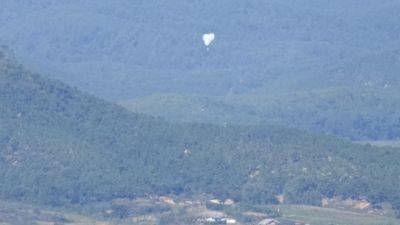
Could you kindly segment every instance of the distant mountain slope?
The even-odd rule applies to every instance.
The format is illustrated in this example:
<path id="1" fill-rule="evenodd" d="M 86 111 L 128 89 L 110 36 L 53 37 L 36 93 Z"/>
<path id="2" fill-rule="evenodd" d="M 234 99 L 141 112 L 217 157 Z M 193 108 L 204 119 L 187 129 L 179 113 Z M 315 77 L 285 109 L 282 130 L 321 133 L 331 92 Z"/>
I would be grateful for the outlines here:
<path id="1" fill-rule="evenodd" d="M 19 59 L 31 68 L 108 100 L 137 102 L 141 105 L 154 105 L 154 115 L 164 114 L 164 110 L 180 116 L 187 112 L 179 110 L 174 113 L 175 108 L 165 108 L 164 102 L 146 102 L 150 95 L 157 93 L 163 95 L 198 96 L 223 104 L 215 110 L 227 115 L 228 122 L 248 120 L 276 122 L 302 129 L 333 134 L 357 140 L 374 139 L 400 138 L 397 120 L 400 110 L 397 104 L 390 106 L 395 95 L 382 93 L 383 88 L 400 89 L 400 47 L 399 0 L 376 1 L 372 0 L 312 0 L 308 1 L 288 0 L 213 1 L 209 0 L 184 2 L 178 0 L 158 1 L 100 0 L 96 1 L 80 0 L 61 1 L 57 0 L 32 1 L 28 0 L 2 0 L 0 10 L 0 23 L 1 44 L 7 45 Z M 216 39 L 208 52 L 200 38 L 204 32 L 215 32 Z M 389 112 L 377 111 L 372 103 L 377 99 L 381 99 L 382 104 L 390 107 Z M 272 96 L 282 96 L 279 105 L 259 99 L 268 99 Z M 325 110 L 318 106 L 333 99 L 337 104 Z M 309 92 L 305 97 L 287 98 L 288 93 Z M 223 102 L 219 99 L 232 94 L 237 95 L 236 101 Z M 205 123 L 216 115 L 203 113 Z M 226 106 L 235 108 L 235 112 L 219 109 Z M 184 115 L 190 121 L 200 121 L 194 116 Z M 352 105 L 361 106 L 357 112 L 351 109 Z M 134 107 L 139 111 L 147 112 L 146 108 Z M 350 94 L 343 98 L 343 89 Z M 354 95 L 355 100 L 349 100 L 349 95 Z M 363 94 L 367 87 L 369 95 Z M 197 100 L 189 98 L 188 102 Z M 239 99 L 247 99 L 245 103 Z M 282 112 L 281 116 L 274 112 Z"/>
<path id="2" fill-rule="evenodd" d="M 44 79 L 37 75 L 29 73 L 0 55 L 0 197 L 56 205 L 66 203 L 84 203 L 90 201 L 106 200 L 119 197 L 134 197 L 149 194 L 161 194 L 172 193 L 189 195 L 200 192 L 210 193 L 222 198 L 228 197 L 243 201 L 262 203 L 275 202 L 275 195 L 284 193 L 288 202 L 318 204 L 323 196 L 365 197 L 374 203 L 388 201 L 399 209 L 399 169 L 400 151 L 394 149 L 355 145 L 345 141 L 327 136 L 314 136 L 300 131 L 264 126 L 218 126 L 203 124 L 173 124 L 148 116 L 130 113 L 121 107 L 99 100 L 60 83 Z"/>
<path id="3" fill-rule="evenodd" d="M 233 94 L 218 98 L 214 98 L 198 95 L 157 94 L 119 103 L 132 111 L 145 113 L 166 118 L 173 121 L 184 121 L 207 122 L 218 124 L 230 123 L 247 124 L 278 124 L 283 126 L 307 130 L 317 133 L 327 133 L 354 140 L 394 140 L 400 138 L 400 89 L 392 87 L 378 89 L 366 87 L 361 89 L 341 88 L 327 89 L 271 95 L 254 94 L 237 95 Z"/>
<path id="4" fill-rule="evenodd" d="M 101 0 L 96 1 L 78 0 L 63 1 L 57 0 L 32 1 L 28 0 L 3 0 L 0 12 L 0 19 L 4 22 L 0 25 L 1 43 L 13 49 L 16 55 L 30 65 L 36 65 L 46 73 L 104 98 L 116 100 L 125 100 L 155 92 L 184 93 L 205 93 L 213 95 L 224 95 L 231 90 L 241 93 L 259 89 L 269 92 L 279 92 L 345 85 L 362 86 L 367 82 L 380 86 L 387 84 L 399 85 L 400 54 L 399 35 L 400 31 L 399 18 L 400 3 L 395 0 L 374 1 L 370 0 L 313 0 L 304 2 L 295 0 L 284 1 L 276 0 L 264 1 L 258 0 L 244 1 L 199 1 L 183 2 L 178 0 L 158 1 Z M 208 52 L 200 38 L 204 32 L 216 32 L 216 40 Z"/>

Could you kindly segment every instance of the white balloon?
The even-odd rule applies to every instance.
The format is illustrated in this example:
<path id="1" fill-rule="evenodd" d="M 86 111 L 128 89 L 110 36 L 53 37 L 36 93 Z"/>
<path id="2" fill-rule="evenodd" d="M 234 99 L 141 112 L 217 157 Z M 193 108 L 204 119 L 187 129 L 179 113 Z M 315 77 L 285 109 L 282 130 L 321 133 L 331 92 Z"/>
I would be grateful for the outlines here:
<path id="1" fill-rule="evenodd" d="M 209 34 L 204 34 L 203 37 L 203 41 L 206 46 L 208 46 L 213 42 L 215 38 L 215 34 L 213 33 L 207 33 Z"/>

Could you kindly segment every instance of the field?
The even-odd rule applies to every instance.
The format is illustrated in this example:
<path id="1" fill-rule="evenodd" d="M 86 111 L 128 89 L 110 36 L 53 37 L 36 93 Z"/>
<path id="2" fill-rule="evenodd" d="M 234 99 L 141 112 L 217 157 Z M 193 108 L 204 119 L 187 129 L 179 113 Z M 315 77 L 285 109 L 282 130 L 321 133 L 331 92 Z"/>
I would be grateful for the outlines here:
<path id="1" fill-rule="evenodd" d="M 231 206 L 232 208 L 223 208 L 211 210 L 206 208 L 205 204 L 197 205 L 185 205 L 181 204 L 171 205 L 149 204 L 150 200 L 131 201 L 131 207 L 135 207 L 137 212 L 147 207 L 146 213 L 141 216 L 131 214 L 124 218 L 114 217 L 104 217 L 94 211 L 90 213 L 86 210 L 79 209 L 71 210 L 39 207 L 20 203 L 12 202 L 0 201 L 0 225 L 59 225 L 63 224 L 68 225 L 115 225 L 119 224 L 130 225 L 140 224 L 144 225 L 171 224 L 183 224 L 187 225 L 194 224 L 203 224 L 194 218 L 201 216 L 212 216 L 222 215 L 237 218 L 237 225 L 249 225 L 258 224 L 259 220 L 251 220 L 243 221 L 238 214 L 233 215 L 234 209 L 240 208 L 240 204 Z M 304 221 L 298 224 L 322 225 L 400 225 L 400 220 L 391 217 L 368 213 L 363 213 L 345 210 L 302 205 L 280 205 L 278 206 L 255 206 L 254 209 L 260 209 L 264 207 L 270 207 L 278 209 L 281 213 L 281 217 L 276 219 L 286 225 L 285 221 Z M 153 207 L 165 208 L 161 212 L 156 210 L 148 211 Z M 103 207 L 96 206 L 91 209 L 97 208 L 98 209 Z M 242 207 L 240 211 L 244 212 Z"/>
<path id="2" fill-rule="evenodd" d="M 310 206 L 286 205 L 284 206 L 280 206 L 283 216 L 283 218 L 298 220 L 303 221 L 311 225 L 396 225 L 400 224 L 400 220 L 394 218 L 376 215 L 373 214 L 359 213 L 327 208 L 316 207 Z"/>
<path id="3" fill-rule="evenodd" d="M 359 141 L 355 143 L 362 144 L 368 144 L 379 147 L 396 147 L 396 148 L 400 147 L 400 140 L 381 140 L 377 141 Z"/>

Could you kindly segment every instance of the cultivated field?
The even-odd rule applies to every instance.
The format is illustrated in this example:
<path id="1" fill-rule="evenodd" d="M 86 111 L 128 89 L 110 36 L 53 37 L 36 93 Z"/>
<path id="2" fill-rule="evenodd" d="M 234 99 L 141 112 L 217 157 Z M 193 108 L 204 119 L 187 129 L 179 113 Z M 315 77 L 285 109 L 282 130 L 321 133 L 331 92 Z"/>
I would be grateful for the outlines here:
<path id="1" fill-rule="evenodd" d="M 303 221 L 311 225 L 400 225 L 400 220 L 390 217 L 381 216 L 372 214 L 360 213 L 352 212 L 335 209 L 316 207 L 310 206 L 284 205 L 286 206 L 280 206 L 284 218 L 299 220 Z"/>

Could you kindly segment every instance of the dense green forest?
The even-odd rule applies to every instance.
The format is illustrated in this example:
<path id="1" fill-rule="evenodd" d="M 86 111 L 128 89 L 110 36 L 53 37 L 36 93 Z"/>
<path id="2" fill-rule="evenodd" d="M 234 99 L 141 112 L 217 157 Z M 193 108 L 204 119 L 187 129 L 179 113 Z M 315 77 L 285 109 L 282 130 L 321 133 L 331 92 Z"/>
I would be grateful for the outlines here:
<path id="1" fill-rule="evenodd" d="M 362 87 L 369 82 L 375 86 L 399 85 L 399 33 L 398 14 L 400 3 L 396 0 L 383 0 L 378 2 L 373 0 L 310 0 L 306 2 L 295 0 L 262 0 L 236 1 L 224 0 L 218 1 L 208 0 L 185 2 L 177 0 L 162 1 L 154 0 L 143 1 L 116 0 L 116 2 L 79 0 L 62 1 L 50 0 L 35 1 L 27 0 L 3 0 L 0 10 L 0 32 L 2 36 L 0 44 L 9 46 L 18 58 L 42 72 L 110 100 L 127 100 L 157 92 L 172 93 L 223 95 L 231 90 L 240 93 L 255 91 L 279 92 L 341 86 Z M 216 39 L 207 52 L 201 40 L 202 34 L 214 31 Z"/>
<path id="2" fill-rule="evenodd" d="M 2 0 L 0 10 L 0 45 L 7 45 L 17 58 L 31 69 L 60 80 L 104 99 L 115 101 L 131 102 L 135 111 L 164 116 L 168 119 L 183 118 L 190 121 L 225 123 L 242 122 L 255 124 L 261 121 L 317 132 L 322 132 L 356 140 L 375 139 L 400 139 L 398 122 L 400 111 L 397 99 L 400 82 L 398 74 L 400 70 L 400 27 L 399 20 L 400 2 L 396 0 L 307 0 L 254 0 L 242 1 L 220 0 L 207 0 L 184 2 L 180 0 L 116 0 L 111 2 L 107 0 L 40 0 Z M 200 99 L 205 99 L 215 106 L 198 114 L 196 109 L 186 109 Z M 206 32 L 214 32 L 217 38 L 207 51 L 200 37 Z M 148 101 L 153 95 L 174 96 L 187 99 L 183 108 L 179 99 L 171 98 L 166 101 Z"/>
<path id="3" fill-rule="evenodd" d="M 4 198 L 50 205 L 79 204 L 95 201 L 103 201 L 121 197 L 133 198 L 147 194 L 184 194 L 209 193 L 221 198 L 228 197 L 248 203 L 275 203 L 275 195 L 284 194 L 289 203 L 314 204 L 318 205 L 324 196 L 330 197 L 338 195 L 355 198 L 366 198 L 374 203 L 391 202 L 396 209 L 400 209 L 399 182 L 399 168 L 400 151 L 396 149 L 357 145 L 331 136 L 313 135 L 306 132 L 272 126 L 234 125 L 217 126 L 208 124 L 172 123 L 145 115 L 132 113 L 121 107 L 101 100 L 58 82 L 28 72 L 1 54 L 0 59 L 0 196 Z"/>

